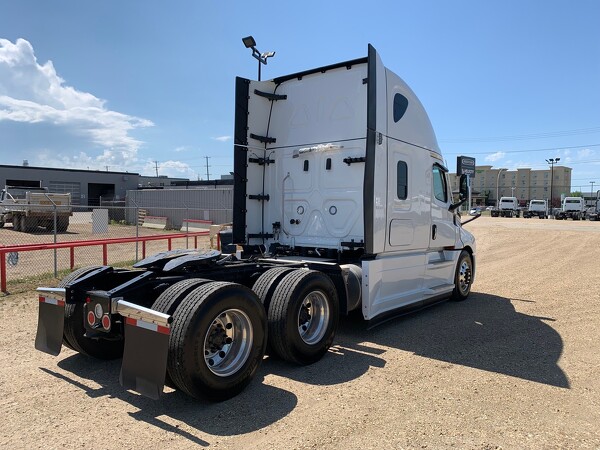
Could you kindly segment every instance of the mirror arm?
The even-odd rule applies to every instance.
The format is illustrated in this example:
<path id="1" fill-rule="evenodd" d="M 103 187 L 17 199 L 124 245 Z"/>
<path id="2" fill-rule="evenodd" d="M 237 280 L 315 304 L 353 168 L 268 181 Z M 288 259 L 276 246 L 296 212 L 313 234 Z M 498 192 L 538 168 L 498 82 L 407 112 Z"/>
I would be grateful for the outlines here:
<path id="1" fill-rule="evenodd" d="M 465 198 L 454 204 L 451 204 L 449 208 L 449 211 L 453 211 L 457 209 L 459 207 L 466 202 L 467 199 Z"/>

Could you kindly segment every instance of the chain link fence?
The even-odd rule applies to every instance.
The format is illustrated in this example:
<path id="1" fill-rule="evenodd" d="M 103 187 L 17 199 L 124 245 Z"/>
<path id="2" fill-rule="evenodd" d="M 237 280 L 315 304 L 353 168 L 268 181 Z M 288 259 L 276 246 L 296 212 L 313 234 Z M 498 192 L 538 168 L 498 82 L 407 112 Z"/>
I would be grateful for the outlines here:
<path id="1" fill-rule="evenodd" d="M 193 248 L 206 249 L 210 247 L 209 232 L 211 225 L 225 224 L 232 222 L 232 209 L 213 209 L 156 205 L 140 206 L 132 203 L 102 201 L 99 207 L 73 206 L 68 209 L 50 205 L 36 207 L 36 215 L 16 214 L 0 228 L 0 283 L 5 293 L 7 284 L 32 281 L 44 278 L 61 278 L 73 268 L 92 265 L 102 265 L 129 266 L 145 257 L 163 251 L 180 248 Z"/>

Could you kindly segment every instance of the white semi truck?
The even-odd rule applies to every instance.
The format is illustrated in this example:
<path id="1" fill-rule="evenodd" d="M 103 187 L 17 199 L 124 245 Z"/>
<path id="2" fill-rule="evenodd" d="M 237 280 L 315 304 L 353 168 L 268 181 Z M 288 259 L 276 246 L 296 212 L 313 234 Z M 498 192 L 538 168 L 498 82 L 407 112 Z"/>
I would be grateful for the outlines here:
<path id="1" fill-rule="evenodd" d="M 541 219 L 548 219 L 548 208 L 546 200 L 538 200 L 534 199 L 530 200 L 528 209 L 523 214 L 523 218 L 530 218 L 536 216 Z"/>
<path id="2" fill-rule="evenodd" d="M 600 220 L 600 190 L 598 190 L 596 194 L 596 198 L 594 201 L 594 203 L 590 212 L 588 212 L 587 216 L 590 221 L 595 221 Z"/>
<path id="3" fill-rule="evenodd" d="M 584 199 L 581 197 L 565 197 L 562 203 L 561 210 L 554 216 L 558 220 L 565 220 L 569 218 L 573 220 L 585 220 L 586 214 L 586 208 Z"/>
<path id="4" fill-rule="evenodd" d="M 39 320 L 35 348 L 57 356 L 62 345 L 96 358 L 122 358 L 121 385 L 157 399 L 165 382 L 195 397 L 222 400 L 236 395 L 249 383 L 263 359 L 268 342 L 271 354 L 299 365 L 312 364 L 325 355 L 334 340 L 339 317 L 358 309 L 366 321 L 373 322 L 448 299 L 463 300 L 469 295 L 475 274 L 476 243 L 472 234 L 463 229 L 457 208 L 469 196 L 466 177 L 461 177 L 459 201 L 454 201 L 448 174 L 428 116 L 414 93 L 399 77 L 385 67 L 374 48 L 370 46 L 367 57 L 258 82 L 238 77 L 236 82 L 233 243 L 244 248 L 240 257 L 215 251 L 175 250 L 139 261 L 133 270 L 104 267 L 83 268 L 68 275 L 57 288 L 39 288 Z"/>
<path id="5" fill-rule="evenodd" d="M 520 217 L 519 203 L 517 197 L 501 197 L 499 202 L 498 209 L 492 210 L 490 215 L 493 217 Z"/>

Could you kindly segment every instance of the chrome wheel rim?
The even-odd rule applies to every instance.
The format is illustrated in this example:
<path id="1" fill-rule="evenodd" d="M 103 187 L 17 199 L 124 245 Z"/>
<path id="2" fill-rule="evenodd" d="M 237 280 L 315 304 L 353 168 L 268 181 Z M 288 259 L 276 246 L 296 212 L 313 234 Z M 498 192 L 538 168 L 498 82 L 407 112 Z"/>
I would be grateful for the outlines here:
<path id="1" fill-rule="evenodd" d="M 312 291 L 303 300 L 298 313 L 298 330 L 301 338 L 306 344 L 311 345 L 318 343 L 325 335 L 330 318 L 330 310 L 326 295 L 320 291 Z"/>
<path id="2" fill-rule="evenodd" d="M 471 266 L 469 258 L 462 259 L 459 269 L 458 283 L 460 291 L 463 295 L 468 293 L 470 288 L 472 276 Z"/>
<path id="3" fill-rule="evenodd" d="M 206 365 L 212 373 L 218 376 L 223 377 L 229 376 L 239 371 L 248 359 L 251 351 L 253 340 L 253 332 L 250 319 L 247 314 L 240 310 L 236 309 L 230 309 L 221 313 L 214 318 L 205 336 L 203 350 L 205 355 L 203 355 Z"/>

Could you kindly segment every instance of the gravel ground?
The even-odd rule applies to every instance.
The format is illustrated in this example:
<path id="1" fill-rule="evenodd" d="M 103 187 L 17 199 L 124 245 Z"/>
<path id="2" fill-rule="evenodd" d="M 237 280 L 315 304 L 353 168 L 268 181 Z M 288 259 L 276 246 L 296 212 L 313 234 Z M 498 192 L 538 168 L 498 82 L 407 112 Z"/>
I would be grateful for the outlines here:
<path id="1" fill-rule="evenodd" d="M 445 303 L 367 330 L 359 317 L 344 318 L 333 348 L 323 360 L 309 367 L 295 367 L 267 357 L 252 385 L 236 398 L 216 404 L 197 401 L 169 388 L 159 402 L 122 390 L 118 382 L 120 363 L 89 360 L 65 348 L 58 359 L 32 349 L 38 312 L 35 292 L 0 297 L 0 314 L 5 324 L 0 331 L 0 409 L 2 413 L 0 448 L 150 448 L 278 449 L 497 448 L 600 448 L 600 273 L 598 261 L 600 245 L 600 223 L 483 217 L 467 225 L 478 239 L 478 273 L 471 297 L 463 303 Z"/>

